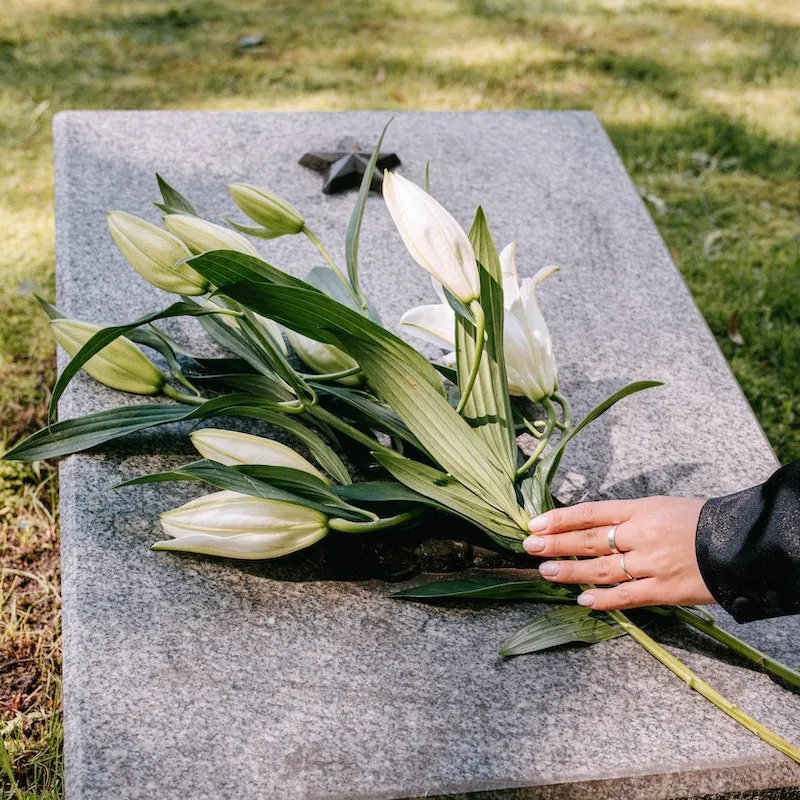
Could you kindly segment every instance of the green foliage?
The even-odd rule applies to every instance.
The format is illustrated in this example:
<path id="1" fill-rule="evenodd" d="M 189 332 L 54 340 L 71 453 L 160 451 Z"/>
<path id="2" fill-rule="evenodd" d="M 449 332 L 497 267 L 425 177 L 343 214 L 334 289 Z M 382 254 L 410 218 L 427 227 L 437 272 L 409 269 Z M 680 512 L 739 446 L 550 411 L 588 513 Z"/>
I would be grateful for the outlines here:
<path id="1" fill-rule="evenodd" d="M 796 3 L 759 0 L 706 0 L 629 4 L 622 13 L 597 0 L 546 0 L 532 4 L 504 0 L 321 2 L 266 4 L 261 0 L 108 0 L 100 5 L 83 0 L 8 0 L 0 5 L 0 208 L 4 238 L 0 303 L 0 419 L 11 443 L 43 421 L 25 409 L 45 403 L 52 380 L 53 345 L 29 291 L 53 297 L 51 118 L 58 111 L 72 108 L 317 109 L 592 108 L 604 123 L 635 182 L 643 191 L 658 227 L 782 462 L 800 457 L 800 311 L 800 145 L 796 88 L 800 81 L 800 14 Z M 11 756 L 26 797 L 60 797 L 60 729 L 54 716 L 44 748 L 20 739 Z M 255 31 L 263 35 L 263 44 L 250 50 L 237 49 L 238 37 Z M 737 310 L 743 345 L 728 340 L 728 319 Z"/>

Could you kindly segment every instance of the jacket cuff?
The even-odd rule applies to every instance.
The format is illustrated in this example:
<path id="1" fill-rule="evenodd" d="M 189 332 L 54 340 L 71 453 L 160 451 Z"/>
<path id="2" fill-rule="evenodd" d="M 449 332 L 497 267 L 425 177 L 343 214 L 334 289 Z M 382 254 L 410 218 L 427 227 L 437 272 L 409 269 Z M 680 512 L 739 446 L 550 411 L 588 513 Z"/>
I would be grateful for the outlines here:
<path id="1" fill-rule="evenodd" d="M 800 461 L 776 472 L 766 483 L 738 493 L 709 500 L 702 508 L 698 523 L 695 546 L 700 572 L 711 594 L 724 609 L 739 623 L 800 612 L 800 592 L 797 587 L 800 567 L 800 521 L 798 517 L 798 499 L 800 484 Z"/>

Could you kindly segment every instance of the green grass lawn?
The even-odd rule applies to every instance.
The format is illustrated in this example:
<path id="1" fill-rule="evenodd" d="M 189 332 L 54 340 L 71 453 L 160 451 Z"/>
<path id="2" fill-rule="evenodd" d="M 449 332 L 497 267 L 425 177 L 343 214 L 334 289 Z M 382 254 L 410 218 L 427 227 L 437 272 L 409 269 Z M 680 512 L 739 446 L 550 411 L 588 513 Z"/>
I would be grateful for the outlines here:
<path id="1" fill-rule="evenodd" d="M 53 376 L 53 347 L 29 292 L 53 293 L 53 245 L 51 116 L 59 110 L 82 108 L 242 109 L 593 109 L 603 121 L 782 462 L 800 458 L 800 95 L 800 6 L 793 0 L 559 0 L 392 0 L 273 2 L 250 0 L 4 0 L 0 12 L 0 216 L 4 246 L 0 252 L 0 427 L 8 443 L 42 423 L 41 409 Z M 57 538 L 53 474 L 45 467 L 0 465 L 0 541 L 3 545 L 0 633 L 0 728 L 25 797 L 60 797 L 59 647 Z M 262 34 L 262 45 L 239 52 L 236 41 L 244 34 Z M 729 320 L 735 313 L 741 344 L 729 338 Z"/>

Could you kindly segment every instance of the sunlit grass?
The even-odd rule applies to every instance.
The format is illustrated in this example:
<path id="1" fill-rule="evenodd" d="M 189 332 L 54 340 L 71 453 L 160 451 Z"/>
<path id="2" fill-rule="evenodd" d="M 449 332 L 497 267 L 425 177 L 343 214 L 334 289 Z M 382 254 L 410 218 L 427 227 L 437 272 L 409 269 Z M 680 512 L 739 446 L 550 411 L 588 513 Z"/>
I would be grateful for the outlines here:
<path id="1" fill-rule="evenodd" d="M 52 296 L 54 263 L 50 124 L 54 113 L 67 108 L 141 108 L 230 110 L 443 109 L 593 109 L 603 121 L 781 460 L 800 458 L 800 104 L 800 3 L 790 0 L 372 0 L 356 3 L 219 0 L 6 0 L 0 4 L 0 215 L 3 247 L 0 251 L 0 429 L 10 442 L 38 425 L 53 370 L 53 354 L 46 327 L 28 294 L 33 290 Z M 0 664 L 14 659 L 20 648 L 37 647 L 38 695 L 5 691 L 0 719 L 23 788 L 33 797 L 57 797 L 60 791 L 60 729 L 56 607 L 35 579 L 10 587 L 20 576 L 4 573 Z M 27 469 L 0 472 L 0 506 L 3 510 L 4 567 L 14 563 L 56 585 L 56 532 L 45 511 L 52 505 L 51 479 Z M 236 49 L 240 35 L 261 34 L 264 43 L 249 50 Z M 743 345 L 727 339 L 729 318 L 736 311 Z M 25 602 L 44 613 L 42 619 L 24 611 Z"/>

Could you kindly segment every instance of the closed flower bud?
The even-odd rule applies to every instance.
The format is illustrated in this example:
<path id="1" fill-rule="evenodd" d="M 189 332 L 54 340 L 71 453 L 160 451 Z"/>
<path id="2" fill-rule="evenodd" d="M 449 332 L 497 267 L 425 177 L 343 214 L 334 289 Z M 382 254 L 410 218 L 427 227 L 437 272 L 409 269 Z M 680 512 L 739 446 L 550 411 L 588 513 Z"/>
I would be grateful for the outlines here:
<path id="1" fill-rule="evenodd" d="M 233 183 L 228 185 L 228 189 L 235 203 L 250 218 L 261 225 L 270 234 L 275 237 L 288 234 L 298 234 L 303 230 L 305 222 L 302 216 L 298 210 L 290 203 L 276 194 L 264 189 L 245 183 Z"/>
<path id="2" fill-rule="evenodd" d="M 152 549 L 192 552 L 241 559 L 266 559 L 280 557 L 310 546 L 328 534 L 327 518 L 324 514 L 306 507 L 283 501 L 262 499 L 228 491 L 221 491 L 198 498 L 161 515 L 161 522 L 165 533 L 173 539 L 156 542 Z"/>
<path id="3" fill-rule="evenodd" d="M 383 185 L 383 196 L 391 216 L 409 252 L 418 265 L 426 270 L 464 304 L 468 304 L 479 297 L 480 287 L 477 265 L 473 248 L 466 234 L 451 214 L 425 190 L 399 175 L 385 171 Z"/>
<path id="4" fill-rule="evenodd" d="M 329 483 L 329 479 L 307 460 L 289 447 L 279 442 L 270 439 L 236 431 L 210 428 L 197 430 L 189 436 L 198 452 L 206 458 L 228 466 L 241 465 L 260 465 L 290 468 L 303 471 Z"/>
<path id="5" fill-rule="evenodd" d="M 198 254 L 218 250 L 232 250 L 256 257 L 260 257 L 258 251 L 245 237 L 238 233 L 222 226 L 190 215 L 178 214 L 170 214 L 164 217 L 164 224 L 168 231 L 178 238 L 194 252 Z"/>
<path id="6" fill-rule="evenodd" d="M 343 372 L 358 367 L 357 362 L 341 350 L 335 346 L 320 342 L 293 331 L 287 329 L 286 334 L 288 341 L 300 359 L 313 371 L 318 374 L 327 374 Z M 362 380 L 359 374 L 354 375 L 339 379 L 339 383 L 349 386 L 358 386 Z"/>
<path id="7" fill-rule="evenodd" d="M 165 291 L 188 296 L 204 294 L 209 290 L 209 282 L 188 265 L 180 262 L 192 256 L 191 250 L 176 236 L 144 220 L 123 212 L 108 212 L 107 217 L 109 231 L 120 250 L 137 273 L 150 283 Z"/>
<path id="8" fill-rule="evenodd" d="M 165 378 L 161 371 L 127 338 L 119 337 L 93 356 L 83 365 L 83 369 L 98 381 L 115 389 L 137 394 L 150 395 L 160 393 L 165 384 Z M 53 319 L 49 323 L 58 342 L 70 356 L 74 356 L 102 327 L 81 321 L 67 318 Z"/>

